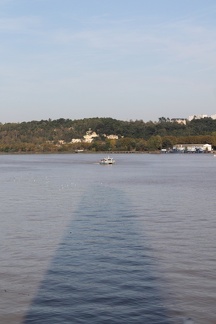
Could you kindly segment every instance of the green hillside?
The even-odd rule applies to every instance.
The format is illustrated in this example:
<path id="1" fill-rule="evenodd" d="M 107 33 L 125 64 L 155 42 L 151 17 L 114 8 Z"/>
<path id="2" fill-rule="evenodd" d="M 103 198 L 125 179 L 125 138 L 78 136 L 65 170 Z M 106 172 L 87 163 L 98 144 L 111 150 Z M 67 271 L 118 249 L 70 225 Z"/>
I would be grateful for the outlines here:
<path id="1" fill-rule="evenodd" d="M 129 121 L 123 121 L 110 118 L 88 118 L 77 120 L 66 119 L 33 121 L 18 123 L 10 123 L 0 124 L 0 152 L 73 152 L 77 150 L 96 151 L 154 151 L 163 148 L 170 148 L 174 145 L 180 143 L 204 143 L 212 144 L 213 148 L 216 149 L 216 120 L 209 118 L 198 119 L 190 121 L 185 125 L 170 121 L 170 119 L 162 117 L 156 122 L 145 122 L 141 120 Z M 98 136 L 94 138 L 91 143 L 85 142 L 83 137 L 88 131 L 95 132 Z M 119 139 L 108 139 L 108 135 L 116 135 Z M 77 143 L 72 143 L 72 139 L 76 139 Z"/>

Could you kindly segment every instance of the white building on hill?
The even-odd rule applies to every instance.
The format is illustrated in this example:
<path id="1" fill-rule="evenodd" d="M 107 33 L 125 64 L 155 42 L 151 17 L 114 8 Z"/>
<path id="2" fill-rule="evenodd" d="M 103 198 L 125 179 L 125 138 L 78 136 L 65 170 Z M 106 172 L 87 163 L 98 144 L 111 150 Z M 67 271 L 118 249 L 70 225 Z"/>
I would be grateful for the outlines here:
<path id="1" fill-rule="evenodd" d="M 202 115 L 192 115 L 188 117 L 189 122 L 190 121 L 194 119 L 200 119 L 208 117 L 208 115 L 204 114 L 200 114 Z"/>
<path id="2" fill-rule="evenodd" d="M 94 138 L 98 137 L 99 136 L 95 133 L 97 132 L 93 132 L 90 130 L 85 133 L 87 134 L 83 136 L 84 138 L 84 142 L 89 143 L 91 143 L 92 142 Z"/>
<path id="3" fill-rule="evenodd" d="M 202 153 L 200 152 L 210 153 L 212 150 L 212 145 L 208 144 L 178 144 L 173 147 L 173 149 L 174 151 L 179 152 L 184 152 L 193 153 L 197 152 Z"/>

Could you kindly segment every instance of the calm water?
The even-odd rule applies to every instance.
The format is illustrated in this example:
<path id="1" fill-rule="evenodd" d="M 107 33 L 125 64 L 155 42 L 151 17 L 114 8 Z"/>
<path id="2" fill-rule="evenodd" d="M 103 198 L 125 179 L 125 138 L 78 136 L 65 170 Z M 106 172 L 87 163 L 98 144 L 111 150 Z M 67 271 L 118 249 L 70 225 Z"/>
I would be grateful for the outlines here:
<path id="1" fill-rule="evenodd" d="M 5 324 L 110 323 L 130 323 L 169 324 L 183 323 L 185 319 L 191 317 L 196 324 L 216 324 L 216 158 L 208 154 L 192 155 L 173 155 L 132 154 L 113 155 L 117 162 L 114 166 L 104 166 L 97 163 L 103 155 L 76 154 L 74 155 L 30 155 L 0 156 L 0 195 L 1 199 L 0 220 L 0 242 L 1 246 L 0 263 L 0 323 Z"/>

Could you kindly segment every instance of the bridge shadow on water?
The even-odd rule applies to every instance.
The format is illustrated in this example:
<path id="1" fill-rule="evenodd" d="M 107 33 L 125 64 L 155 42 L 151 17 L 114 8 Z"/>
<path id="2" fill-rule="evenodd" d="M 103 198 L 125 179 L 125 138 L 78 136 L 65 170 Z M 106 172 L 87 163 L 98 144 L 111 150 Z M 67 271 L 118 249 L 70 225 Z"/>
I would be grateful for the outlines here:
<path id="1" fill-rule="evenodd" d="M 101 186 L 93 188 L 83 196 L 80 206 L 76 212 L 76 217 L 70 223 L 46 274 L 30 307 L 22 324 L 38 323 L 43 324 L 92 323 L 127 323 L 168 324 L 172 323 L 165 306 L 163 298 L 164 293 L 156 263 L 151 254 L 147 238 L 143 237 L 143 231 L 139 226 L 139 215 L 135 215 L 129 201 L 122 191 Z"/>

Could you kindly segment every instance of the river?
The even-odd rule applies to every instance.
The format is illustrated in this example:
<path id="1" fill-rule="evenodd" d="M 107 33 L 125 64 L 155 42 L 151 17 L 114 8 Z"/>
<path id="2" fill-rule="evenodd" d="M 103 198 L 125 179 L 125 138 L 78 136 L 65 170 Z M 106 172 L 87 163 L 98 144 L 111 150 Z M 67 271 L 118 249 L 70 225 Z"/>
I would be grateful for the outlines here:
<path id="1" fill-rule="evenodd" d="M 0 310 L 0 324 L 22 324 L 115 323 L 179 324 L 190 317 L 195 324 L 216 324 L 216 213 L 216 158 L 211 154 L 114 154 L 116 165 L 101 165 L 97 162 L 102 158 L 102 154 L 81 154 L 19 155 L 0 155 L 0 195 L 1 199 L 0 220 L 0 285 L 1 289 Z"/>

